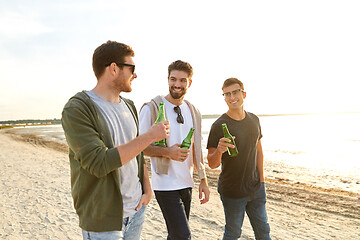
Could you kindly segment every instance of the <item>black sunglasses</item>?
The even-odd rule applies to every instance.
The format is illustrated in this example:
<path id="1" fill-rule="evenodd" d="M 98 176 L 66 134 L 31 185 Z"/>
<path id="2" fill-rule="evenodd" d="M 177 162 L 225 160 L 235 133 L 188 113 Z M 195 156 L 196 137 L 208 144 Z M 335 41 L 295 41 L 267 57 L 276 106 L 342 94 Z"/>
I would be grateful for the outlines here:
<path id="1" fill-rule="evenodd" d="M 181 124 L 184 124 L 184 119 L 182 115 L 181 114 L 181 110 L 179 106 L 175 106 L 177 107 L 174 107 L 174 111 L 178 114 L 177 118 L 177 122 Z"/>
<path id="2" fill-rule="evenodd" d="M 115 64 L 117 64 L 119 66 L 126 66 L 131 67 L 131 69 L 132 75 L 135 71 L 135 65 L 128 64 L 124 63 L 119 63 L 115 62 Z M 104 66 L 106 66 L 106 67 L 112 64 L 110 63 Z"/>

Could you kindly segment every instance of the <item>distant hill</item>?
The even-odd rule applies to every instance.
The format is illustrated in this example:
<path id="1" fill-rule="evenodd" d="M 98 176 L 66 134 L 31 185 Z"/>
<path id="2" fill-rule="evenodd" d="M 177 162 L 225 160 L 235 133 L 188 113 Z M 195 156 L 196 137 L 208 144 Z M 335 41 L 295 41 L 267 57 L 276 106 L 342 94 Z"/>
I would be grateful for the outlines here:
<path id="1" fill-rule="evenodd" d="M 32 119 L 18 120 L 14 120 L 0 121 L 0 128 L 8 126 L 9 127 L 16 126 L 20 126 L 39 125 L 45 125 L 58 124 L 62 123 L 60 119 L 53 118 L 55 119 L 42 119 L 44 120 L 38 119 Z"/>

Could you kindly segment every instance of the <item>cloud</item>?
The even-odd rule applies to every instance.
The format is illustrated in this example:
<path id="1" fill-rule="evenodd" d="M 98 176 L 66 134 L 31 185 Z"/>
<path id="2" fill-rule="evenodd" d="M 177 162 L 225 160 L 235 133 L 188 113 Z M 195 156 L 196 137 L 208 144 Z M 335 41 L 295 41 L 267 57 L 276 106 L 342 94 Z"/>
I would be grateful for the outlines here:
<path id="1" fill-rule="evenodd" d="M 35 15 L 24 15 L 19 13 L 13 12 L 8 12 L 0 16 L 0 36 L 4 36 L 10 38 L 18 38 L 39 35 L 45 33 L 52 32 L 53 29 L 43 24 L 39 21 Z"/>

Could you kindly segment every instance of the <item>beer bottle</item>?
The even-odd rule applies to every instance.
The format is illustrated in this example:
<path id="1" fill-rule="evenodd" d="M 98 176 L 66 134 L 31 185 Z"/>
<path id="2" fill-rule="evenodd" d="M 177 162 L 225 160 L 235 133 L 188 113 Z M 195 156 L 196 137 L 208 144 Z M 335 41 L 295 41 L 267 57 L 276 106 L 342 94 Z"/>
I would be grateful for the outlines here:
<path id="1" fill-rule="evenodd" d="M 224 132 L 224 137 L 230 140 L 230 142 L 228 142 L 236 147 L 234 148 L 229 148 L 228 146 L 227 150 L 230 157 L 233 157 L 237 155 L 238 153 L 238 152 L 233 136 L 230 134 L 228 129 L 226 123 L 224 123 L 222 124 L 223 134 Z"/>
<path id="2" fill-rule="evenodd" d="M 191 140 L 194 130 L 194 128 L 191 128 L 186 138 L 183 140 L 181 145 L 180 148 L 187 149 L 189 149 L 191 145 Z"/>
<path id="3" fill-rule="evenodd" d="M 165 121 L 166 120 L 165 113 L 164 103 L 162 102 L 160 102 L 159 105 L 159 109 L 158 116 L 155 122 L 156 125 L 159 122 Z M 166 139 L 161 139 L 163 140 L 157 141 L 156 140 L 155 145 L 158 146 L 164 146 L 165 148 L 166 144 Z"/>

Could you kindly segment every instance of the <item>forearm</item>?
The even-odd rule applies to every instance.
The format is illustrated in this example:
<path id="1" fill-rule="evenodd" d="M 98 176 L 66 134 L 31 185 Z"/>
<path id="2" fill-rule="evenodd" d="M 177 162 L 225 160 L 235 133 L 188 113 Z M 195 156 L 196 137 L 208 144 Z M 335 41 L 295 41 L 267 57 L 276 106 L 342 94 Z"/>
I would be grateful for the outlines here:
<path id="1" fill-rule="evenodd" d="M 152 191 L 149 177 L 148 172 L 146 165 L 145 163 L 144 165 L 144 173 L 143 184 L 143 188 L 144 194 L 151 194 L 152 196 Z"/>
<path id="2" fill-rule="evenodd" d="M 148 133 L 144 133 L 146 134 L 141 135 L 127 143 L 122 145 L 118 146 L 117 147 L 120 157 L 122 165 L 123 165 L 127 164 L 130 160 L 134 158 L 142 151 L 153 142 L 154 142 L 154 138 Z"/>
<path id="3" fill-rule="evenodd" d="M 259 157 L 258 155 L 257 160 L 257 167 L 261 183 L 262 182 L 266 181 L 265 180 L 264 175 L 264 171 L 263 156 Z"/>
<path id="4" fill-rule="evenodd" d="M 148 205 L 151 199 L 152 195 L 152 191 L 148 174 L 146 166 L 146 164 L 144 164 L 144 168 L 143 187 L 143 193 L 139 202 L 136 208 L 135 209 L 136 211 L 140 210 L 140 208 L 144 205 Z"/>
<path id="5" fill-rule="evenodd" d="M 155 146 L 150 144 L 150 145 L 147 146 L 144 151 L 144 155 L 151 157 L 163 157 L 170 158 L 170 154 L 169 149 L 168 147 Z"/>
<path id="6" fill-rule="evenodd" d="M 264 160 L 263 152 L 260 140 L 257 146 L 257 167 L 261 183 L 262 182 L 266 181 L 265 180 L 264 173 L 264 163 L 263 158 Z"/>
<path id="7" fill-rule="evenodd" d="M 209 150 L 208 148 L 208 153 L 207 158 L 209 167 L 212 169 L 216 168 L 220 166 L 221 162 L 222 153 L 216 150 L 218 149 L 214 148 L 210 148 Z"/>

